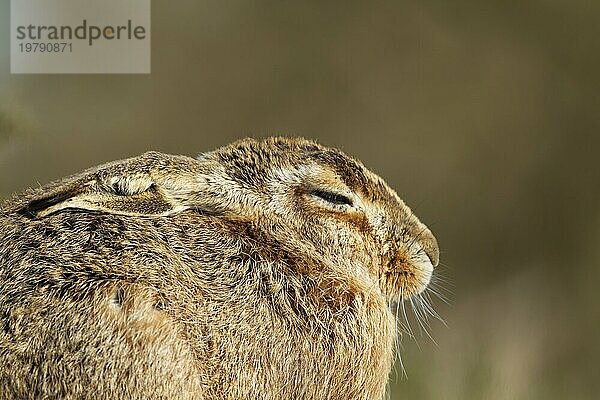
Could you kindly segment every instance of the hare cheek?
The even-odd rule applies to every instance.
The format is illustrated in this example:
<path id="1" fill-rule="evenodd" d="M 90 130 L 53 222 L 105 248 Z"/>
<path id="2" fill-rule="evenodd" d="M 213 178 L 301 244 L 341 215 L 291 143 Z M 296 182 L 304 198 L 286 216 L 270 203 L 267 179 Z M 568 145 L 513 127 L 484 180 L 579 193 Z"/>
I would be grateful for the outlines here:
<path id="1" fill-rule="evenodd" d="M 413 256 L 413 266 L 415 273 L 415 279 L 414 286 L 416 290 L 416 295 L 422 293 L 427 287 L 430 283 L 434 268 L 432 263 L 430 259 L 424 251 L 420 250 L 417 255 Z"/>
<path id="2" fill-rule="evenodd" d="M 411 254 L 407 254 L 403 252 L 396 253 L 392 258 L 384 275 L 384 282 L 386 294 L 396 297 L 400 296 L 406 299 L 421 293 L 426 289 L 431 279 L 433 271 L 433 266 L 429 258 L 423 250 L 419 250 Z"/>

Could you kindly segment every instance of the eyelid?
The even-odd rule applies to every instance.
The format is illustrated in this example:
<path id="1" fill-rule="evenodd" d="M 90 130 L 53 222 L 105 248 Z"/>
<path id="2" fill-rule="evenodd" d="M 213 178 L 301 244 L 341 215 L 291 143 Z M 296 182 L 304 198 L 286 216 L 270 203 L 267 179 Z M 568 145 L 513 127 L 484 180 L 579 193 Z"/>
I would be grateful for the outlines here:
<path id="1" fill-rule="evenodd" d="M 353 202 L 348 196 L 338 193 L 320 189 L 316 189 L 311 192 L 312 196 L 313 195 L 332 204 L 337 205 L 344 205 L 353 206 Z"/>

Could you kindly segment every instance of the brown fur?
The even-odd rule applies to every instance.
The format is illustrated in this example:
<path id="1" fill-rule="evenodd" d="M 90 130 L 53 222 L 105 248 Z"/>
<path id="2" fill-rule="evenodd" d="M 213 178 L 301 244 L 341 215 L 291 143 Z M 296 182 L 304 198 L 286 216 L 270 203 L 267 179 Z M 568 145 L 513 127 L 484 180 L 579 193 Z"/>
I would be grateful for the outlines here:
<path id="1" fill-rule="evenodd" d="M 429 281 L 428 269 L 439 262 L 435 237 L 381 179 L 345 154 L 302 139 L 273 138 L 265 140 L 243 140 L 194 159 L 151 152 L 135 158 L 114 162 L 13 197 L 0 207 L 0 399 L 281 399 L 382 399 L 393 360 L 396 324 L 388 301 L 417 294 Z M 314 189 L 331 191 L 349 197 L 353 207 L 327 202 L 315 194 Z"/>

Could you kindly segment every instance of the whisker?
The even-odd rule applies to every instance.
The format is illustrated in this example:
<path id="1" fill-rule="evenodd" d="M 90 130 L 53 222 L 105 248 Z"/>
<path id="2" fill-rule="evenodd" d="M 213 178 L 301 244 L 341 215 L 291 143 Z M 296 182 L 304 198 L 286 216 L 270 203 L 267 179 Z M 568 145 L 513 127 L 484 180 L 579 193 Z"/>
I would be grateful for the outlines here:
<path id="1" fill-rule="evenodd" d="M 437 289 L 444 290 L 443 288 L 438 288 L 437 285 L 431 285 L 431 283 L 427 290 L 428 297 L 431 293 L 432 294 L 443 302 L 448 305 L 450 305 L 450 301 L 447 296 L 439 291 Z"/>
<path id="2" fill-rule="evenodd" d="M 404 292 L 404 288 L 401 288 L 401 308 L 404 320 L 406 321 L 406 326 L 408 330 L 408 334 L 413 338 L 415 338 L 415 336 L 410 323 L 405 307 L 405 300 L 403 290 Z"/>
<path id="3" fill-rule="evenodd" d="M 423 313 L 421 306 L 420 298 L 418 296 L 410 299 L 413 312 L 419 324 L 420 328 L 421 334 L 424 332 L 429 339 L 435 344 L 437 345 L 437 343 L 430 333 L 431 328 L 429 324 L 427 319 L 427 315 Z"/>

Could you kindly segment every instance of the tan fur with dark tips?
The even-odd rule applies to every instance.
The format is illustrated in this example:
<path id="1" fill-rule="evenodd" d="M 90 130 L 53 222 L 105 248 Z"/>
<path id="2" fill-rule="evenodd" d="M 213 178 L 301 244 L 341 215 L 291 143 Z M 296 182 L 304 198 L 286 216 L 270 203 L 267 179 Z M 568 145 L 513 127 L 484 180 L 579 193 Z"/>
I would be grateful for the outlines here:
<path id="1" fill-rule="evenodd" d="M 246 139 L 194 158 L 152 152 L 100 166 L 46 186 L 14 196 L 0 206 L 0 399 L 370 399 L 382 399 L 393 362 L 396 322 L 388 301 L 416 295 L 426 287 L 439 256 L 435 238 L 387 184 L 357 161 L 339 152 L 302 139 L 273 138 L 264 140 Z"/>

